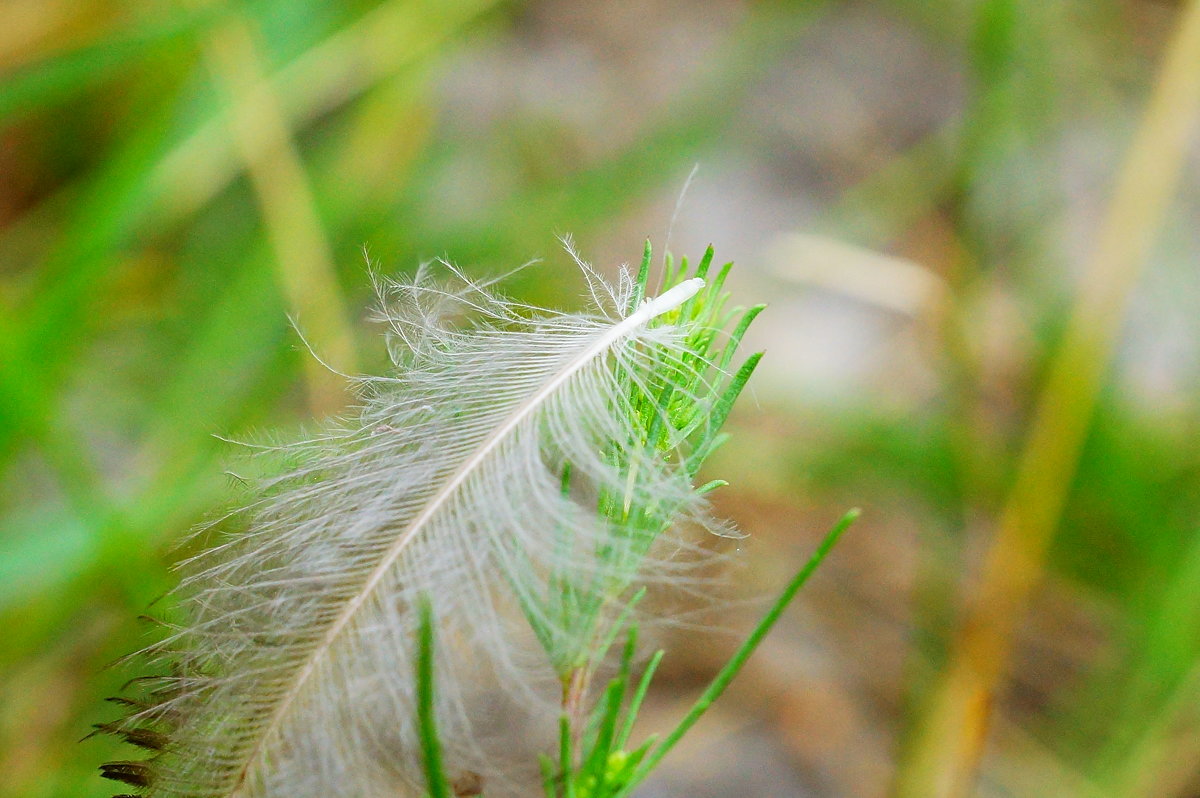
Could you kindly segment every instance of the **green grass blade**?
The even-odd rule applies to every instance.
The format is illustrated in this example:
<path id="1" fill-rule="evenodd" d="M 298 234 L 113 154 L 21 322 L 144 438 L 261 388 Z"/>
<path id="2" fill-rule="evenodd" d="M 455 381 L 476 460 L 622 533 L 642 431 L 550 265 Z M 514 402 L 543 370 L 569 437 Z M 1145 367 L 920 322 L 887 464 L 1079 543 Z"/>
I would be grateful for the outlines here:
<path id="1" fill-rule="evenodd" d="M 416 665 L 418 730 L 422 751 L 422 762 L 430 798 L 451 798 L 452 792 L 442 764 L 440 743 L 437 730 L 434 707 L 434 632 L 430 604 L 426 601 L 420 605 L 420 623 L 418 639 L 418 653 Z"/>
<path id="2" fill-rule="evenodd" d="M 800 590 L 827 555 L 843 533 L 859 517 L 860 511 L 855 509 L 845 514 L 824 538 L 810 558 L 793 578 L 768 611 L 681 721 L 645 759 L 629 783 L 615 798 L 624 798 L 648 775 L 720 696 L 733 680 Z"/>
<path id="3" fill-rule="evenodd" d="M 625 721 L 616 743 L 616 748 L 624 749 L 631 735 L 638 713 L 646 695 L 654 675 L 665 653 L 661 648 L 651 658 L 640 680 L 626 711 Z"/>
<path id="4" fill-rule="evenodd" d="M 643 255 L 636 278 L 627 313 L 632 313 L 641 303 L 646 294 L 646 290 L 652 258 L 652 242 L 647 238 L 644 247 Z"/>
<path id="5" fill-rule="evenodd" d="M 725 346 L 719 366 L 722 372 L 726 371 L 731 363 L 739 345 L 750 325 L 761 312 L 766 308 L 766 304 L 758 304 L 745 311 L 731 334 Z"/>

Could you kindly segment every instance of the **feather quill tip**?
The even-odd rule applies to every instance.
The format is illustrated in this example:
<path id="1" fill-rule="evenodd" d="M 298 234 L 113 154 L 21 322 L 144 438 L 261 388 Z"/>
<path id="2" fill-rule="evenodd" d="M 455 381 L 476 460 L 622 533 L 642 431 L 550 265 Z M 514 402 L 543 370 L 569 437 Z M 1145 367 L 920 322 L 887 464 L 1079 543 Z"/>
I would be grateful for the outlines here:
<path id="1" fill-rule="evenodd" d="M 688 279 L 671 288 L 658 297 L 645 299 L 634 315 L 644 321 L 648 321 L 676 309 L 697 294 L 705 285 L 704 279 L 697 277 Z"/>

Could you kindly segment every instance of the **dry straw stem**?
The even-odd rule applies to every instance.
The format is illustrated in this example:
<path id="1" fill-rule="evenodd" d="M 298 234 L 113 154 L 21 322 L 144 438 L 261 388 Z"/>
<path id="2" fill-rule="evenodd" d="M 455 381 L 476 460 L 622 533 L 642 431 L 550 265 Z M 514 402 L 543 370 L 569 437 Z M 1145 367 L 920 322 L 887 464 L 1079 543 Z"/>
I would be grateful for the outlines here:
<path id="1" fill-rule="evenodd" d="M 323 360 L 341 372 L 354 371 L 354 340 L 343 305 L 332 254 L 299 153 L 293 141 L 286 116 L 265 75 L 248 22 L 238 14 L 231 14 L 228 21 L 214 29 L 205 49 L 209 63 L 230 101 L 229 125 L 238 150 L 245 163 L 259 201 L 266 232 L 277 261 L 278 278 L 289 307 L 306 336 Z M 310 406 L 315 415 L 329 415 L 342 408 L 346 400 L 343 378 L 313 358 L 304 359 Z"/>
<path id="2" fill-rule="evenodd" d="M 1058 524 L 1105 374 L 1125 317 L 1129 297 L 1145 265 L 1175 189 L 1195 126 L 1200 94 L 1200 0 L 1184 5 L 1174 37 L 1170 42 L 1148 108 L 1119 175 L 1108 212 L 1081 284 L 1077 302 L 1041 393 L 1012 488 L 987 555 L 972 607 L 954 645 L 949 667 L 929 699 L 909 758 L 897 779 L 896 796 L 960 796 L 970 792 L 986 738 L 995 692 L 1006 671 L 1013 633 L 1042 574 L 1048 545 Z"/>

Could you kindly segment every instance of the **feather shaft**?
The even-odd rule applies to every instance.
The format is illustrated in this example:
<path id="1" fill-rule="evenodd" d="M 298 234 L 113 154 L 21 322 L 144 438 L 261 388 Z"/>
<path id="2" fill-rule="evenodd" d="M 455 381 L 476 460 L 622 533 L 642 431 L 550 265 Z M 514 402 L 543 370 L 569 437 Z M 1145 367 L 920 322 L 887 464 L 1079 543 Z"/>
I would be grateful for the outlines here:
<path id="1" fill-rule="evenodd" d="M 316 669 L 320 660 L 347 627 L 409 545 L 478 467 L 502 442 L 544 402 L 581 370 L 620 340 L 648 322 L 681 306 L 703 288 L 705 281 L 699 277 L 683 281 L 655 298 L 644 300 L 634 312 L 613 326 L 571 361 L 509 415 L 464 461 L 458 469 L 430 499 L 386 552 L 374 570 L 369 573 L 360 591 L 354 595 L 335 619 L 298 673 L 288 691 L 280 700 L 270 718 L 261 730 L 241 769 L 229 798 L 241 797 L 249 773 L 261 757 L 265 744 L 286 717 L 291 707 Z"/>

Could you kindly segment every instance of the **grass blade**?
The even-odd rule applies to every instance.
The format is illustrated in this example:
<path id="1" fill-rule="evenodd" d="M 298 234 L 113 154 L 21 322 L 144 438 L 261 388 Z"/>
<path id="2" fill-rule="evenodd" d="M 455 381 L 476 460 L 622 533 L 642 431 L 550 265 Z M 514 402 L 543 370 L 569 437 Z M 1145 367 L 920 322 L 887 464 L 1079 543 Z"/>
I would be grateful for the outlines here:
<path id="1" fill-rule="evenodd" d="M 855 509 L 845 514 L 826 535 L 804 566 L 800 569 L 750 634 L 705 690 L 682 720 L 644 760 L 629 783 L 615 798 L 624 798 L 648 775 L 720 696 L 733 680 L 800 590 L 827 555 L 847 528 L 858 518 L 860 511 Z"/>

